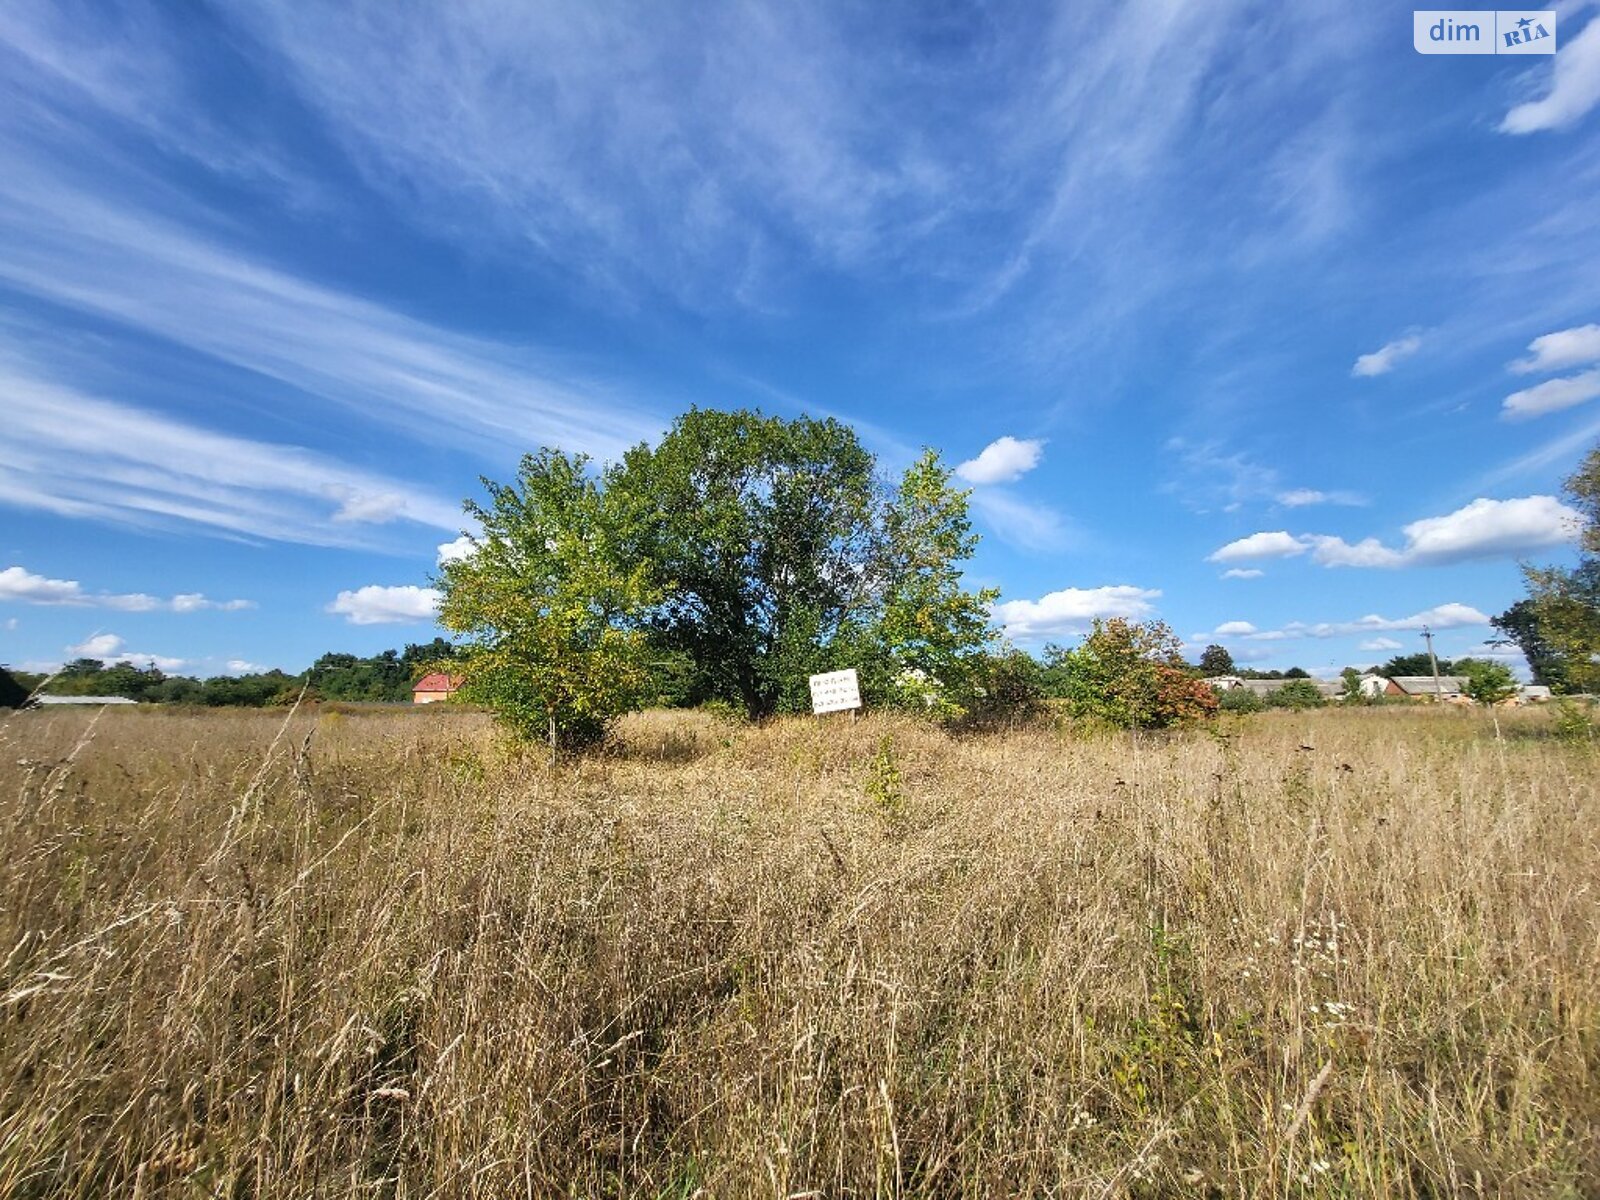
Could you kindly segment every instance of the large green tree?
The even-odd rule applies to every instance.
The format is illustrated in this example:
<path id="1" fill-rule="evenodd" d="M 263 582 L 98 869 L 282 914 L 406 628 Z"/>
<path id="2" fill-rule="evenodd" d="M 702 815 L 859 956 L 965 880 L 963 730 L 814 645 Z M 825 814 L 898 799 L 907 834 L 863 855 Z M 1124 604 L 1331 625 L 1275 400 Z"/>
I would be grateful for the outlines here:
<path id="1" fill-rule="evenodd" d="M 805 676 L 832 666 L 824 650 L 840 632 L 866 619 L 876 585 L 878 492 L 874 478 L 875 461 L 848 426 L 832 419 L 787 421 L 753 412 L 694 409 L 679 418 L 657 446 L 638 445 L 607 474 L 606 491 L 626 522 L 630 562 L 644 569 L 660 597 L 648 615 L 658 645 L 683 654 L 708 676 L 717 694 L 741 704 L 753 719 L 804 703 Z"/>
<path id="2" fill-rule="evenodd" d="M 998 646 L 987 608 L 998 593 L 963 587 L 962 566 L 977 544 L 968 519 L 967 498 L 932 451 L 923 452 L 892 490 L 878 481 L 875 460 L 848 427 L 836 421 L 696 409 L 679 418 L 658 444 L 635 446 L 597 479 L 581 461 L 548 450 L 527 460 L 515 485 L 489 484 L 490 503 L 468 507 L 483 529 L 478 551 L 442 569 L 442 621 L 471 640 L 466 690 L 526 726 L 536 716 L 563 729 L 587 706 L 596 717 L 586 732 L 598 733 L 606 715 L 660 697 L 715 698 L 737 704 L 752 718 L 809 709 L 808 675 L 856 666 L 868 702 L 904 704 L 957 716 L 998 689 L 989 656 Z M 560 683 L 565 699 L 538 693 L 532 675 Z M 648 686 L 635 684 L 647 664 Z"/>
<path id="3" fill-rule="evenodd" d="M 1533 682 L 1547 686 L 1558 692 L 1566 690 L 1567 666 L 1565 655 L 1545 637 L 1542 616 L 1538 605 L 1529 597 L 1514 602 L 1508 609 L 1491 619 L 1493 626 L 1505 635 L 1500 644 L 1514 644 L 1522 653 L 1530 669 Z M 1600 589 L 1597 589 L 1590 603 L 1600 603 Z"/>
<path id="4" fill-rule="evenodd" d="M 464 695 L 491 707 L 501 720 L 521 735 L 547 737 L 552 752 L 600 741 L 613 717 L 633 707 L 649 685 L 647 637 L 638 622 L 649 605 L 658 599 L 645 563 L 628 564 L 622 549 L 623 522 L 615 505 L 588 470 L 588 459 L 548 449 L 523 459 L 515 484 L 503 485 L 486 480 L 488 504 L 468 503 L 467 510 L 481 528 L 474 552 L 442 567 L 440 624 L 466 638 Z"/>

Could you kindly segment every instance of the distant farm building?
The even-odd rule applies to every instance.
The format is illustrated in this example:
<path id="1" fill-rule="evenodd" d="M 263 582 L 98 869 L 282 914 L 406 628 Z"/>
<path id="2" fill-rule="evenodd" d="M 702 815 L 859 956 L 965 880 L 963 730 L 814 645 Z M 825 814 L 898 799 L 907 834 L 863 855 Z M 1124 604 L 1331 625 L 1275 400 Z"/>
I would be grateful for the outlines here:
<path id="1" fill-rule="evenodd" d="M 1204 681 L 1217 691 L 1248 691 L 1259 698 L 1263 699 L 1291 683 L 1300 682 L 1295 678 L 1247 679 L 1236 676 L 1216 676 L 1208 678 Z M 1325 699 L 1336 699 L 1343 695 L 1344 688 L 1342 682 L 1308 679 Z"/>
<path id="2" fill-rule="evenodd" d="M 129 705 L 137 703 L 128 697 L 116 696 L 64 695 L 42 694 L 34 697 L 34 702 L 40 705 Z"/>
<path id="3" fill-rule="evenodd" d="M 1461 702 L 1467 699 L 1466 689 L 1469 681 L 1466 676 L 1441 676 L 1436 679 L 1432 676 L 1405 676 L 1389 678 L 1385 682 L 1381 695 L 1426 699 L 1441 699 L 1446 701 Z"/>
<path id="4" fill-rule="evenodd" d="M 458 690 L 463 682 L 461 677 L 435 672 L 425 676 L 413 686 L 413 703 L 421 705 L 446 700 Z"/>

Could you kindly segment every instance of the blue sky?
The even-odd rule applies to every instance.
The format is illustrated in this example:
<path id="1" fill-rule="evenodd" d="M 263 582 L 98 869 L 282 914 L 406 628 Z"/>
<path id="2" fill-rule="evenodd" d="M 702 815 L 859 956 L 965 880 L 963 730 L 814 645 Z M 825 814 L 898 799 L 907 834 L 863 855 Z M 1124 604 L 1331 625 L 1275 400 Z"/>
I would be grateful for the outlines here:
<path id="1" fill-rule="evenodd" d="M 542 443 L 609 458 L 695 403 L 848 419 L 892 470 L 927 443 L 963 467 L 984 541 L 970 575 L 1004 589 L 997 615 L 1022 645 L 1071 640 L 1095 614 L 1161 617 L 1195 645 L 1221 640 L 1244 662 L 1325 672 L 1417 648 L 1427 620 L 1447 655 L 1481 649 L 1490 615 L 1521 595 L 1518 558 L 1563 561 L 1572 535 L 1558 484 L 1600 435 L 1600 22 L 1592 3 L 1559 8 L 1556 57 L 1418 56 L 1408 10 L 1382 4 L 862 5 L 351 4 L 86 5 L 13 0 L 0 8 L 0 660 L 37 668 L 85 651 L 204 674 L 268 664 L 297 670 L 328 648 L 365 652 L 431 637 L 429 573 L 461 528 L 460 501 Z"/>

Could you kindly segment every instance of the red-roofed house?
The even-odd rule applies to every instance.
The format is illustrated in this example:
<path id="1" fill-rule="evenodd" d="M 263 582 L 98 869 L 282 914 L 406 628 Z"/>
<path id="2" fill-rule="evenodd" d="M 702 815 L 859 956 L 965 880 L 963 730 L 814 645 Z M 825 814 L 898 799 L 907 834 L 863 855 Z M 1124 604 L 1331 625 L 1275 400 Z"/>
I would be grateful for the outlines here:
<path id="1" fill-rule="evenodd" d="M 435 672 L 425 676 L 413 686 L 413 704 L 426 704 L 446 700 L 458 690 L 463 682 L 461 677 Z"/>

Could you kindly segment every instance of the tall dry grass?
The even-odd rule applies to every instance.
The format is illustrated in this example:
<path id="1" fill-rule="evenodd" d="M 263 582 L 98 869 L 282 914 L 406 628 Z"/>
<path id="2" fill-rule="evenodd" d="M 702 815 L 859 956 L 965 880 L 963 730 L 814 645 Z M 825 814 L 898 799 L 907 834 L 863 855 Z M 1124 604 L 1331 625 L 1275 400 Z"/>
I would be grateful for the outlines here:
<path id="1" fill-rule="evenodd" d="M 1266 715 L 1219 734 L 1090 738 L 1037 730 L 960 741 L 916 723 L 877 718 L 730 728 L 697 717 L 650 714 L 629 722 L 618 754 L 556 769 L 506 753 L 476 716 L 295 716 L 262 772 L 281 717 L 124 711 L 20 713 L 0 729 L 0 1191 L 10 1196 L 1587 1195 L 1600 1193 L 1600 805 L 1595 751 L 1548 739 L 1541 714 L 1504 717 L 1505 740 L 1471 713 L 1380 711 Z"/>

